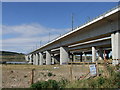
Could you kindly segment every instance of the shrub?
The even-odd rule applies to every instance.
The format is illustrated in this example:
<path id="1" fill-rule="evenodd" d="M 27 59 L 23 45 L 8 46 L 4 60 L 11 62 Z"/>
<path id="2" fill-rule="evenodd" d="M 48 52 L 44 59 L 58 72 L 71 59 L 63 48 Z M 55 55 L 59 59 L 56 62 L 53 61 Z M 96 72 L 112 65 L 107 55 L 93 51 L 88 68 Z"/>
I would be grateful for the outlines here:
<path id="1" fill-rule="evenodd" d="M 57 81 L 53 80 L 48 80 L 49 88 L 54 88 L 55 89 L 59 88 L 59 83 Z"/>
<path id="2" fill-rule="evenodd" d="M 97 80 L 97 84 L 99 88 L 105 83 L 105 78 L 101 77 L 100 76 Z"/>
<path id="3" fill-rule="evenodd" d="M 49 80 L 47 81 L 40 81 L 35 83 L 31 85 L 31 88 L 38 88 L 36 89 L 44 88 L 48 88 L 59 89 L 60 87 L 58 82 L 54 80 Z"/>
<path id="4" fill-rule="evenodd" d="M 49 72 L 48 75 L 50 78 L 53 74 Z"/>
<path id="5" fill-rule="evenodd" d="M 37 82 L 33 84 L 32 83 L 31 88 L 42 88 L 42 83 L 41 82 Z"/>
<path id="6" fill-rule="evenodd" d="M 97 86 L 97 81 L 93 79 L 89 79 L 88 82 L 89 87 L 92 88 L 96 88 Z"/>
<path id="7" fill-rule="evenodd" d="M 69 83 L 67 79 L 63 78 L 59 81 L 59 84 L 62 89 L 63 88 L 67 85 L 65 84 L 68 84 Z"/>

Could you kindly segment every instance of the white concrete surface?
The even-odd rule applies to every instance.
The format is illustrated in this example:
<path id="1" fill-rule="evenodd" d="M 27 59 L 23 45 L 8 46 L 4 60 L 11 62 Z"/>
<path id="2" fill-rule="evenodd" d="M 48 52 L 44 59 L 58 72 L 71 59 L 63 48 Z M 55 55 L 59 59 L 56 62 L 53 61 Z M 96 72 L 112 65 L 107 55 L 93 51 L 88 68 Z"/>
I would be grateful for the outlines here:
<path id="1" fill-rule="evenodd" d="M 112 45 L 112 55 L 113 63 L 111 64 L 116 65 L 120 63 L 120 32 L 117 32 L 112 34 L 111 35 L 112 39 L 111 37 Z"/>
<path id="2" fill-rule="evenodd" d="M 33 54 L 33 65 L 37 64 L 36 63 L 36 56 L 37 55 Z"/>
<path id="3" fill-rule="evenodd" d="M 25 55 L 25 60 L 28 61 L 29 61 L 28 56 L 29 55 Z"/>
<path id="4" fill-rule="evenodd" d="M 60 47 L 60 65 L 67 64 L 69 60 L 68 47 Z"/>
<path id="5" fill-rule="evenodd" d="M 96 60 L 96 48 L 94 47 L 92 47 L 92 62 L 95 62 Z"/>
<path id="6" fill-rule="evenodd" d="M 51 51 L 46 51 L 46 65 L 51 65 Z"/>
<path id="7" fill-rule="evenodd" d="M 43 65 L 43 53 L 40 52 L 39 55 L 39 65 Z"/>
<path id="8" fill-rule="evenodd" d="M 52 64 L 55 64 L 55 60 L 54 55 L 53 53 L 52 60 Z"/>
<path id="9" fill-rule="evenodd" d="M 38 65 L 39 62 L 38 57 L 38 53 L 36 53 L 36 56 L 35 61 L 36 59 L 35 65 Z"/>
<path id="10" fill-rule="evenodd" d="M 116 43 L 115 36 L 114 32 L 112 35 L 111 33 L 111 39 L 112 51 L 112 59 L 115 60 L 116 58 L 116 51 L 115 53 L 116 49 L 116 44 L 115 46 Z"/>
<path id="11" fill-rule="evenodd" d="M 30 54 L 29 57 L 29 62 L 31 65 L 32 61 L 32 54 Z"/>

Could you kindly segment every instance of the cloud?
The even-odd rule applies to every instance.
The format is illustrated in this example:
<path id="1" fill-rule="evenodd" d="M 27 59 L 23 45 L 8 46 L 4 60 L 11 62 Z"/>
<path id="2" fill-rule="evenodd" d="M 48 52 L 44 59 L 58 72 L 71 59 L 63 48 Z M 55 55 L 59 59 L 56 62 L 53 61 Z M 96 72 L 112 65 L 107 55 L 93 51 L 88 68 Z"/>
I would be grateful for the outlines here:
<path id="1" fill-rule="evenodd" d="M 50 38 L 50 40 L 51 40 L 59 36 L 61 36 L 59 35 L 67 32 L 71 29 L 58 29 L 45 27 L 39 24 L 35 23 L 32 24 L 25 24 L 13 26 L 3 25 L 2 28 L 2 44 L 0 46 L 2 45 L 2 49 L 5 50 L 10 51 L 8 50 L 13 51 L 22 52 L 27 53 L 36 48 L 36 45 L 38 49 L 40 45 L 40 41 L 43 41 L 41 42 L 42 44 L 42 45 L 48 42 Z"/>

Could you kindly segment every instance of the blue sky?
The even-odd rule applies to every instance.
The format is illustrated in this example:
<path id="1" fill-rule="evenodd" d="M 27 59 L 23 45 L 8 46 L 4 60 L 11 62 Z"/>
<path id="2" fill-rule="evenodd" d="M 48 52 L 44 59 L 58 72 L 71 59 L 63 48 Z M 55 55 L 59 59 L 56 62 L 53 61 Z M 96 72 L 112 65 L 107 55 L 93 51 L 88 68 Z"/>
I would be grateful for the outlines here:
<path id="1" fill-rule="evenodd" d="M 2 35 L 3 43 L 3 50 L 11 51 L 15 51 L 20 52 L 27 53 L 33 50 L 34 49 L 39 48 L 41 42 L 42 45 L 55 38 L 66 32 L 70 31 L 71 27 L 71 15 L 73 12 L 74 18 L 74 27 L 80 26 L 81 25 L 90 19 L 92 19 L 99 15 L 100 15 L 109 10 L 117 5 L 117 2 L 74 2 L 76 3 L 70 2 L 56 2 L 58 3 L 52 2 L 20 2 L 12 3 L 3 2 L 2 5 L 2 19 L 3 31 Z M 49 37 L 49 33 L 50 35 L 50 40 Z"/>

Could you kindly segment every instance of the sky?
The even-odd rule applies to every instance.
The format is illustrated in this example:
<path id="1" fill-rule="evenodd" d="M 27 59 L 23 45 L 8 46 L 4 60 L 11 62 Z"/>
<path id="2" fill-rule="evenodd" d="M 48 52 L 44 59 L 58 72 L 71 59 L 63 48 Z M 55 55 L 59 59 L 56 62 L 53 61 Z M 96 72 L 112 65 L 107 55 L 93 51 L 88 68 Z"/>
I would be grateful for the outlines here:
<path id="1" fill-rule="evenodd" d="M 98 16 L 115 7 L 118 3 L 116 2 L 2 2 L 2 25 L 0 25 L 2 28 L 2 50 L 7 51 L 12 51 L 22 53 L 28 53 L 38 48 L 42 45 L 67 32 L 71 30 L 72 22 L 72 12 L 73 14 L 74 20 L 73 18 L 74 23 L 73 24 L 74 28 L 82 25 L 89 20 L 94 18 Z"/>

